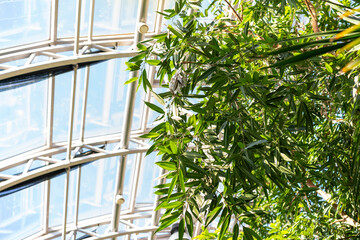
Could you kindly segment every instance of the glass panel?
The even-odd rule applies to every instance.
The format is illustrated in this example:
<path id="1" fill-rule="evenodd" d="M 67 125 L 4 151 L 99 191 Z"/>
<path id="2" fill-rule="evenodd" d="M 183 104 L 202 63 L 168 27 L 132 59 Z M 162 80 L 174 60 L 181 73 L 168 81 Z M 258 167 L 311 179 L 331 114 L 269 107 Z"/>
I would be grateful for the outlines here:
<path id="1" fill-rule="evenodd" d="M 141 124 L 143 109 L 145 106 L 144 102 L 145 98 L 145 92 L 141 86 L 138 91 L 136 93 L 136 97 L 134 111 L 133 119 L 132 124 L 132 130 L 138 130 L 141 128 Z"/>
<path id="2" fill-rule="evenodd" d="M 69 183 L 68 202 L 67 223 L 73 223 L 75 219 L 76 201 L 76 193 L 77 185 L 76 187 L 78 174 L 79 167 L 75 168 L 70 171 L 69 179 Z"/>
<path id="3" fill-rule="evenodd" d="M 79 209 L 79 220 L 85 219 L 97 216 L 99 216 L 111 213 L 113 205 L 114 193 L 116 176 L 116 172 L 118 163 L 118 159 L 114 157 L 114 158 L 101 159 L 83 166 L 81 171 Z"/>
<path id="4" fill-rule="evenodd" d="M 61 225 L 63 221 L 63 214 L 64 196 L 65 184 L 66 174 L 62 174 L 60 175 L 55 177 L 50 180 L 50 196 L 49 217 L 49 226 L 51 227 L 59 225 Z"/>
<path id="5" fill-rule="evenodd" d="M 104 1 L 96 0 L 95 2 L 94 23 L 94 27 L 93 31 L 94 35 L 104 35 L 126 33 L 133 33 L 135 29 L 136 24 L 137 10 L 139 1 L 117 0 L 110 0 Z"/>
<path id="6" fill-rule="evenodd" d="M 0 48 L 4 48 L 16 45 L 31 43 L 49 39 L 50 29 L 50 15 L 51 11 L 50 6 L 51 0 L 19 0 L 15 1 L 3 0 L 0 3 L 0 24 L 1 28 L 0 37 Z"/>
<path id="7" fill-rule="evenodd" d="M 160 168 L 155 165 L 155 162 L 160 160 L 160 157 L 155 154 L 157 153 L 151 153 L 143 159 L 140 174 L 140 179 L 139 179 L 137 195 L 136 199 L 136 203 L 153 203 L 155 198 L 155 195 L 153 194 L 154 190 L 154 186 L 157 185 L 157 181 L 155 180 L 160 174 Z"/>
<path id="8" fill-rule="evenodd" d="M 128 155 L 126 162 L 126 169 L 124 185 L 124 191 L 123 196 L 125 200 L 125 202 L 122 206 L 122 210 L 127 209 L 130 207 L 130 197 L 131 187 L 133 183 L 133 176 L 135 168 L 136 154 L 130 154 L 132 155 Z"/>
<path id="9" fill-rule="evenodd" d="M 86 114 L 85 137 L 90 137 L 121 132 L 122 128 L 126 98 L 127 86 L 124 86 L 124 82 L 128 79 L 129 72 L 125 71 L 126 67 L 125 63 L 126 59 L 114 59 L 91 66 L 90 71 L 89 79 L 88 98 Z"/>
<path id="10" fill-rule="evenodd" d="M 149 32 L 153 32 L 155 27 L 156 14 L 158 2 L 157 0 L 150 0 L 148 9 L 147 22 L 147 23 L 149 27 Z"/>
<path id="11" fill-rule="evenodd" d="M 0 101 L 0 160 L 41 146 L 45 144 L 47 97 L 47 81 L 43 80 L 35 83 L 20 87 L 11 89 L 4 91 L 0 91 L 0 99 L 6 99 L 6 101 Z"/>
<path id="12" fill-rule="evenodd" d="M 76 1 L 72 0 L 60 0 L 58 6 L 58 37 L 61 38 L 70 37 L 74 37 L 75 35 L 76 10 Z M 90 0 L 82 0 L 82 4 L 80 26 L 80 36 L 87 36 L 88 34 Z"/>
<path id="13" fill-rule="evenodd" d="M 73 71 L 61 74 L 55 77 L 55 94 L 54 99 L 53 138 L 53 142 L 66 141 L 68 136 L 69 120 L 71 95 L 71 91 L 73 75 Z M 74 123 L 73 121 L 73 139 L 78 139 L 80 135 L 81 116 L 81 112 L 83 103 L 82 101 L 84 82 L 84 77 L 85 69 L 78 69 L 77 74 L 77 78 L 75 98 Z"/>
<path id="14" fill-rule="evenodd" d="M 43 220 L 42 218 L 43 214 L 43 184 L 38 184 L 28 188 L 0 198 L 1 211 L 0 212 L 0 239 L 5 240 L 11 240 L 24 239 L 24 237 L 34 234 L 40 231 L 42 226 Z"/>

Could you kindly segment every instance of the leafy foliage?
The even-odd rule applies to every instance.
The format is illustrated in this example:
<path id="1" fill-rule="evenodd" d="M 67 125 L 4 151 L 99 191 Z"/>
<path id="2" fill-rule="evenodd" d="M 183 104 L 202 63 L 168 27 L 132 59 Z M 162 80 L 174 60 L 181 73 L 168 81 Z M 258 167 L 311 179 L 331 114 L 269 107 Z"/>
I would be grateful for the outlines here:
<path id="1" fill-rule="evenodd" d="M 346 238 L 359 235 L 358 222 L 360 216 L 359 207 L 360 159 L 358 116 L 359 102 L 356 69 L 345 74 L 340 71 L 357 56 L 357 51 L 347 52 L 337 50 L 345 47 L 360 36 L 357 30 L 340 35 L 351 24 L 337 17 L 337 11 L 343 9 L 341 4 L 330 4 L 325 1 L 317 1 L 318 21 L 322 33 L 314 33 L 309 20 L 310 16 L 303 2 L 295 0 L 259 0 L 213 1 L 208 5 L 195 1 L 178 0 L 175 7 L 162 13 L 168 21 L 167 32 L 139 45 L 140 53 L 127 63 L 130 70 L 142 72 L 138 80 L 145 90 L 153 91 L 147 78 L 146 65 L 156 66 L 161 85 L 169 91 L 154 96 L 164 108 L 146 102 L 148 107 L 160 114 L 158 125 L 142 137 L 151 138 L 153 144 L 148 152 L 158 151 L 162 159 L 157 165 L 167 170 L 163 184 L 159 185 L 155 193 L 162 196 L 158 209 L 165 209 L 158 232 L 177 221 L 192 235 L 195 221 L 200 221 L 205 228 L 217 222 L 216 238 L 221 239 L 228 238 L 228 230 L 232 231 L 232 239 L 255 239 Z M 343 1 L 349 7 L 354 7 L 353 2 Z"/>

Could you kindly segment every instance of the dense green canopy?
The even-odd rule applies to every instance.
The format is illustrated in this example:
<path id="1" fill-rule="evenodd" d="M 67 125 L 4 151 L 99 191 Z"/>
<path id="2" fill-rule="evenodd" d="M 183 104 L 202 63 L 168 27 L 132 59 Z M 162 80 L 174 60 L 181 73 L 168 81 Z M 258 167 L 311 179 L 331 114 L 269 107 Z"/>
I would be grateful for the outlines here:
<path id="1" fill-rule="evenodd" d="M 356 69 L 357 43 L 360 32 L 354 27 L 347 32 L 338 34 L 343 30 L 360 23 L 355 11 L 340 19 L 339 15 L 357 6 L 352 1 L 294 0 L 215 0 L 209 5 L 197 1 L 178 0 L 173 10 L 166 10 L 164 14 L 168 20 L 166 33 L 157 36 L 151 41 L 138 46 L 141 52 L 128 63 L 129 69 L 142 71 L 137 81 L 147 90 L 152 91 L 146 76 L 147 65 L 157 65 L 157 75 L 161 83 L 168 91 L 155 96 L 159 104 L 146 103 L 149 107 L 160 114 L 158 125 L 145 136 L 152 139 L 153 145 L 149 151 L 158 151 L 162 158 L 158 165 L 168 171 L 163 184 L 158 186 L 156 194 L 162 195 L 160 209 L 167 209 L 161 220 L 160 230 L 180 220 L 180 229 L 193 233 L 193 220 L 200 221 L 205 228 L 214 222 L 218 222 L 218 232 L 212 235 L 204 231 L 202 239 L 233 237 L 235 239 L 349 239 L 359 235 L 360 212 L 359 205 L 360 159 L 358 73 Z"/>

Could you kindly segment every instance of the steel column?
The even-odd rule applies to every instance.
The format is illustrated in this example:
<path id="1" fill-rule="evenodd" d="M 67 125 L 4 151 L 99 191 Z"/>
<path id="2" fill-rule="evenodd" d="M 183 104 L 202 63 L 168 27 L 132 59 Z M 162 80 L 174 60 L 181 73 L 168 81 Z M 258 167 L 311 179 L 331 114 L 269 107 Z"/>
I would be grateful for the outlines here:
<path id="1" fill-rule="evenodd" d="M 68 132 L 68 136 L 67 155 L 66 160 L 69 161 L 71 160 L 72 141 L 73 131 L 74 113 L 75 104 L 76 92 L 77 74 L 78 67 L 76 64 L 74 67 L 73 73 L 72 86 L 71 91 L 70 106 L 70 110 L 69 123 L 68 128 L 69 128 Z"/>
<path id="2" fill-rule="evenodd" d="M 95 0 L 91 0 L 90 3 L 90 7 L 89 22 L 88 37 L 88 41 L 90 42 L 92 41 L 93 33 L 93 26 L 94 16 Z"/>
<path id="3" fill-rule="evenodd" d="M 63 214 L 63 219 L 62 240 L 65 240 L 66 238 L 67 216 L 68 199 L 69 183 L 69 179 L 70 171 L 69 168 L 66 172 L 65 186 L 64 193 L 64 197 Z"/>
<path id="4" fill-rule="evenodd" d="M 57 33 L 58 17 L 58 0 L 52 0 L 51 5 L 51 15 L 50 38 L 52 44 L 56 44 L 57 37 Z"/>
<path id="5" fill-rule="evenodd" d="M 81 6 L 82 0 L 77 0 L 76 9 L 76 17 L 75 30 L 74 47 L 74 54 L 75 56 L 78 55 L 79 51 L 79 43 L 80 31 L 81 13 Z"/>
<path id="6" fill-rule="evenodd" d="M 122 133 L 121 145 L 123 149 L 127 149 L 129 144 L 129 138 L 130 134 L 136 96 L 137 81 L 136 81 L 128 85 L 127 97 L 126 101 L 125 110 L 125 114 Z M 115 191 L 113 212 L 113 216 L 111 224 L 111 228 L 114 233 L 118 231 L 119 218 L 121 206 L 118 205 L 115 200 L 116 195 L 123 195 L 123 188 L 125 173 L 126 160 L 126 156 L 121 156 L 120 162 L 117 174 Z M 138 25 L 142 22 L 146 22 L 147 11 L 149 3 L 148 0 L 139 0 L 139 8 L 137 18 L 137 25 L 135 30 L 134 43 L 134 48 L 136 48 L 137 43 L 141 41 L 144 36 L 138 30 Z M 138 76 L 138 72 L 133 72 L 130 77 L 134 77 Z"/>
<path id="7" fill-rule="evenodd" d="M 83 144 L 84 138 L 85 125 L 86 115 L 87 101 L 88 91 L 88 87 L 89 79 L 90 69 L 89 65 L 86 66 L 85 75 L 84 89 L 83 96 L 83 103 L 81 117 L 80 137 L 81 144 L 82 142 Z"/>

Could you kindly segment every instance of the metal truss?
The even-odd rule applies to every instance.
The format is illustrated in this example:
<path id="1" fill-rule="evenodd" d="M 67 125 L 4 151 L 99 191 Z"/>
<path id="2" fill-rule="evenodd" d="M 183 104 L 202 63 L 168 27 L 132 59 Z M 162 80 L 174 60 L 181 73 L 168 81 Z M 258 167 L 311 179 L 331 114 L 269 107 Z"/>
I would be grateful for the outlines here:
<path id="1" fill-rule="evenodd" d="M 144 153 L 149 149 L 149 145 L 143 142 L 139 138 L 139 134 L 134 133 L 130 137 L 130 141 L 138 145 L 138 147 L 125 149 L 121 148 L 120 141 L 120 134 L 116 135 L 103 136 L 96 138 L 86 140 L 82 143 L 80 142 L 76 142 L 72 145 L 73 153 L 69 160 L 59 159 L 48 156 L 56 155 L 67 152 L 67 142 L 55 144 L 50 148 L 42 148 L 17 156 L 5 160 L 0 163 L 0 171 L 3 171 L 20 166 L 25 164 L 25 166 L 22 173 L 14 175 L 2 174 L 0 173 L 0 178 L 5 180 L 0 183 L 0 191 L 3 191 L 19 183 L 35 178 L 44 174 L 54 172 L 63 169 L 65 169 L 100 159 L 126 155 L 131 154 Z M 45 163 L 42 167 L 29 171 L 32 164 L 36 159 Z M 102 145 L 109 144 L 110 143 L 119 143 L 111 150 L 105 150 L 97 146 Z M 75 157 L 79 152 L 83 152 L 90 149 L 93 153 L 89 155 L 81 157 Z"/>
<path id="2" fill-rule="evenodd" d="M 76 239 L 77 234 L 86 234 L 89 239 L 116 239 L 124 235 L 126 239 L 165 239 L 169 236 L 167 228 L 161 233 L 154 235 L 161 213 L 154 211 L 160 197 L 155 197 L 154 203 L 142 205 L 136 204 L 140 170 L 142 166 L 145 153 L 149 148 L 149 144 L 143 141 L 139 136 L 148 132 L 147 126 L 149 113 L 149 109 L 145 106 L 142 110 L 141 128 L 137 131 L 130 131 L 134 110 L 137 82 L 132 83 L 128 88 L 123 129 L 121 133 L 90 138 L 84 138 L 89 74 L 90 66 L 86 67 L 84 92 L 82 102 L 80 136 L 79 140 L 73 140 L 73 131 L 78 64 L 83 64 L 111 59 L 131 57 L 137 55 L 136 44 L 143 39 L 147 39 L 160 32 L 162 21 L 161 15 L 156 14 L 155 31 L 147 33 L 139 33 L 138 28 L 139 24 L 146 23 L 147 8 L 150 1 L 157 1 L 157 11 L 162 11 L 166 0 L 139 0 L 139 7 L 137 21 L 138 25 L 133 34 L 98 36 L 93 35 L 94 12 L 95 0 L 90 0 L 89 13 L 89 31 L 87 36 L 80 38 L 80 24 L 82 0 L 75 0 L 76 8 L 75 37 L 61 39 L 57 38 L 58 15 L 58 5 L 60 0 L 51 0 L 51 28 L 49 40 L 0 50 L 0 81 L 14 77 L 64 66 L 73 66 L 73 72 L 70 103 L 69 126 L 67 142 L 53 142 L 53 131 L 55 78 L 50 76 L 48 88 L 46 144 L 39 148 L 24 153 L 20 152 L 16 156 L 0 161 L 0 192 L 44 175 L 61 170 L 66 172 L 64 195 L 63 218 L 62 225 L 49 228 L 50 180 L 45 181 L 43 212 L 45 221 L 41 231 L 26 238 L 43 240 L 52 239 Z M 81 165 L 86 163 L 116 156 L 120 159 L 113 202 L 113 213 L 85 220 L 78 220 Z M 122 209 L 115 199 L 123 194 L 126 163 L 128 154 L 136 154 L 136 166 L 133 176 L 131 189 L 129 209 Z M 79 165 L 77 174 L 75 222 L 70 224 L 67 222 L 69 190 L 69 169 Z M 89 228 L 108 224 L 107 230 L 101 234 L 89 230 Z M 134 224 L 135 219 L 148 219 L 150 224 L 140 227 Z M 154 66 L 149 72 L 149 79 L 156 88 L 155 73 Z M 23 166 L 23 171 L 15 174 L 6 174 L 2 172 Z M 43 163 L 39 168 L 31 169 L 34 161 L 39 161 Z M 66 152 L 66 159 L 60 159 L 54 156 Z M 116 144 L 110 149 L 98 147 L 109 144 Z M 80 152 L 92 151 L 90 155 L 78 156 Z M 16 60 L 21 60 L 26 63 L 20 65 L 13 65 Z M 152 96 L 148 92 L 143 100 L 149 101 Z M 34 61 L 38 56 L 46 57 L 44 61 Z M 135 237 L 140 233 L 148 233 L 148 237 Z M 120 225 L 124 226 L 125 230 L 119 230 Z M 137 76 L 137 72 L 132 76 Z"/>

